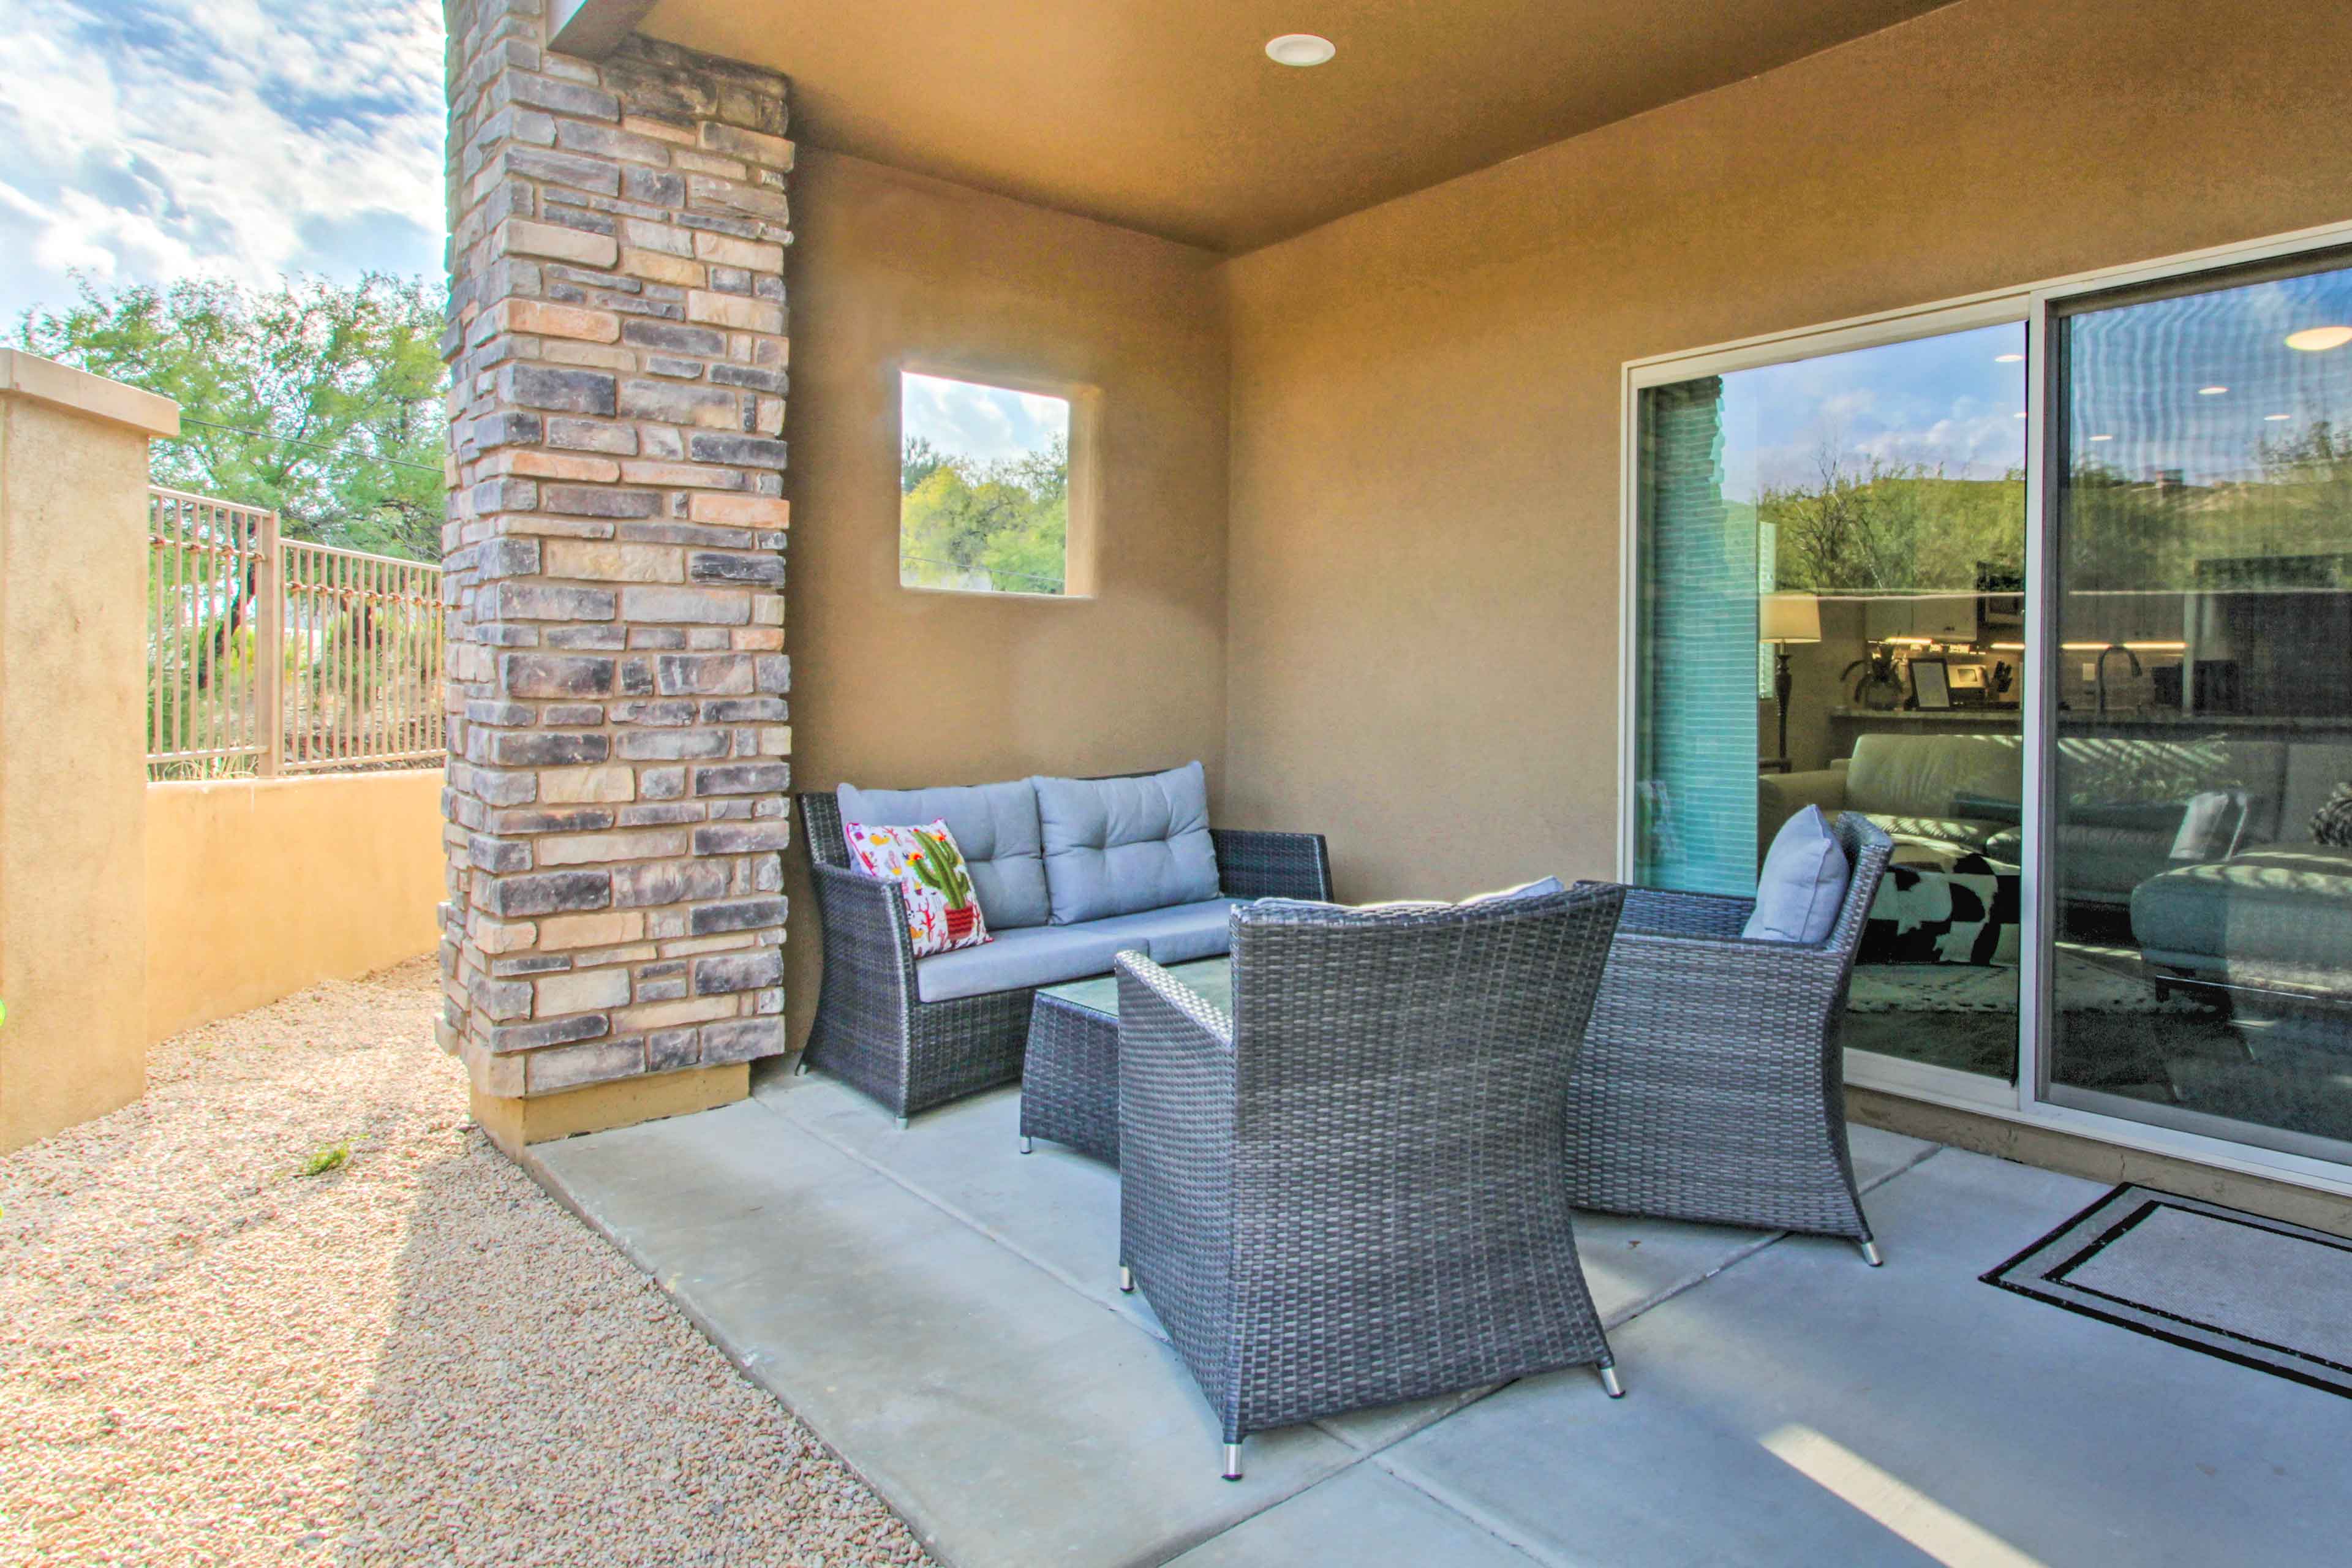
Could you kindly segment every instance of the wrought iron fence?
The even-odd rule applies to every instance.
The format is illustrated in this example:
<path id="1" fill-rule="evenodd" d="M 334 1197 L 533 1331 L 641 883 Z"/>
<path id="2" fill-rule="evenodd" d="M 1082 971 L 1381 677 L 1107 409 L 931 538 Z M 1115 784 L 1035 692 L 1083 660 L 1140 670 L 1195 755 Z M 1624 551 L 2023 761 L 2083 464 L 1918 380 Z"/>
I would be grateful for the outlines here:
<path id="1" fill-rule="evenodd" d="M 155 488 L 149 493 L 148 766 L 151 780 L 356 770 L 431 763 L 443 755 L 441 570 L 439 566 L 280 538 L 275 513 L 210 498 Z"/>

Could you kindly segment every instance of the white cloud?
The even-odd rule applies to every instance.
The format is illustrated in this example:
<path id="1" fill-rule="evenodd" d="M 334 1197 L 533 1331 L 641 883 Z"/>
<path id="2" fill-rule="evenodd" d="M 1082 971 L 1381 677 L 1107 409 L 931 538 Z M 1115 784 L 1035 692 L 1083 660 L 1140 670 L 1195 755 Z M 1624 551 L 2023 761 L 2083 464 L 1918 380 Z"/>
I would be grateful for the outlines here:
<path id="1" fill-rule="evenodd" d="M 370 268 L 405 274 L 438 272 L 443 219 L 441 27 L 437 7 L 402 0 L 0 0 L 0 142 L 11 154 L 0 170 L 0 244 L 13 262 L 0 276 L 0 315 L 10 324 L 27 305 L 61 305 L 72 295 L 67 269 L 80 268 L 101 285 L 216 275 L 263 285 L 294 270 L 347 279 Z"/>
<path id="2" fill-rule="evenodd" d="M 902 431 L 905 437 L 928 439 L 940 452 L 990 461 L 1045 450 L 1055 435 L 1068 436 L 1069 403 L 1065 399 L 908 372 L 902 378 Z"/>

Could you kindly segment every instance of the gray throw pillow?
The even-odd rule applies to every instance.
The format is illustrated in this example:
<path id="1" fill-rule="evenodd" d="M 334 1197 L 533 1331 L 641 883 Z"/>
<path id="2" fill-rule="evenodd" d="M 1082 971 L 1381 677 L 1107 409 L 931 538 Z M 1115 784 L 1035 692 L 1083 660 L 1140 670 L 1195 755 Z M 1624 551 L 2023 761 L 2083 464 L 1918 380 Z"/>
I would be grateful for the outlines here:
<path id="1" fill-rule="evenodd" d="M 1836 922 L 1851 872 L 1846 858 L 1820 806 L 1809 806 L 1790 818 L 1775 836 L 1760 871 L 1755 909 L 1741 933 L 1747 938 L 1811 944 L 1825 940 Z"/>
<path id="2" fill-rule="evenodd" d="M 1214 848 L 1209 829 L 1204 771 L 1197 762 L 1153 776 L 1095 780 L 1036 777 L 1030 781 L 1036 792 L 1053 924 L 1068 924 L 1216 899 L 1220 892 Z"/>

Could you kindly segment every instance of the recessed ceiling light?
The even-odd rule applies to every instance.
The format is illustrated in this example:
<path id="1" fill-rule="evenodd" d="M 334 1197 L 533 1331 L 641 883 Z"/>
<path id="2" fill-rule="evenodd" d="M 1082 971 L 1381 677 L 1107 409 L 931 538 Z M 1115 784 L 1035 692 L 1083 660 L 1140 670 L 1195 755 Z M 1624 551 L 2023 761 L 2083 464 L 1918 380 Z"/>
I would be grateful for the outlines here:
<path id="1" fill-rule="evenodd" d="M 2011 353 L 1996 355 L 1994 363 L 2021 363 L 2025 356 L 2021 353 Z"/>
<path id="2" fill-rule="evenodd" d="M 2274 413 L 2264 416 L 2267 421 L 2285 421 L 2291 418 L 2291 415 L 2284 413 Z"/>
<path id="3" fill-rule="evenodd" d="M 2322 352 L 2340 347 L 2352 342 L 2352 326 L 2330 325 L 2300 331 L 2287 336 L 2284 341 L 2287 347 L 2305 352 Z"/>
<path id="4" fill-rule="evenodd" d="M 2026 412 L 2022 411 L 2019 411 L 2012 416 L 2018 419 L 2023 419 L 2027 417 Z"/>
<path id="5" fill-rule="evenodd" d="M 1289 67 L 1305 68 L 1321 65 L 1334 58 L 1336 47 L 1328 39 L 1314 34 L 1298 33 L 1278 36 L 1265 45 L 1265 54 L 1275 62 Z"/>
<path id="6" fill-rule="evenodd" d="M 2088 437 L 2092 442 L 2100 442 L 2110 441 L 2115 438 L 2112 434 L 2094 434 Z"/>
<path id="7" fill-rule="evenodd" d="M 2210 396 L 2226 394 L 2230 390 L 2227 386 L 2216 384 L 2198 388 L 2199 395 Z"/>

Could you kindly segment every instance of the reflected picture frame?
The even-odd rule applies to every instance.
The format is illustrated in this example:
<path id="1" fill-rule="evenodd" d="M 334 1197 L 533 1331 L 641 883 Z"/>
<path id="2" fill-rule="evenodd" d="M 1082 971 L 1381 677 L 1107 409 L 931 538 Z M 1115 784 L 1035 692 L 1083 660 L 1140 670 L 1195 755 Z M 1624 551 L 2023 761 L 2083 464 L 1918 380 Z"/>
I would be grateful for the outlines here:
<path id="1" fill-rule="evenodd" d="M 1914 658 L 1909 662 L 1916 707 L 1921 710 L 1948 710 L 1953 707 L 1950 689 L 1948 661 L 1940 658 Z"/>

